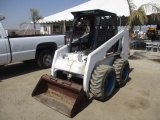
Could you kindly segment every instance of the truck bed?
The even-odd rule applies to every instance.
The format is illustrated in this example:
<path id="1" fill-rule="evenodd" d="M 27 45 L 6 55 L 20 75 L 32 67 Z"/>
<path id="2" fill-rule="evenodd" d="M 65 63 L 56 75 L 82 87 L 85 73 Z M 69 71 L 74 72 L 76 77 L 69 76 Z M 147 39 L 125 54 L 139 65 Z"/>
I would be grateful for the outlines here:
<path id="1" fill-rule="evenodd" d="M 14 38 L 27 37 L 36 37 L 41 36 L 39 37 L 46 36 L 57 36 L 55 35 L 47 35 L 38 34 L 34 35 L 22 35 L 12 36 L 8 36 L 8 38 Z"/>

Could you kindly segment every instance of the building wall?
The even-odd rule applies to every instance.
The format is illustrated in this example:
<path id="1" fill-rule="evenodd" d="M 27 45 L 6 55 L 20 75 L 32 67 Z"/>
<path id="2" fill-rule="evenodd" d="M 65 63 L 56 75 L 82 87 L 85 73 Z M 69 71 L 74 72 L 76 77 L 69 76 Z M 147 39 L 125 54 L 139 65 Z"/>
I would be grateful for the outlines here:
<path id="1" fill-rule="evenodd" d="M 41 26 L 40 33 L 43 34 L 58 35 L 62 35 L 63 34 L 68 35 L 72 24 L 72 21 L 64 21 L 66 22 L 62 21 L 60 22 L 46 23 L 41 24 Z"/>

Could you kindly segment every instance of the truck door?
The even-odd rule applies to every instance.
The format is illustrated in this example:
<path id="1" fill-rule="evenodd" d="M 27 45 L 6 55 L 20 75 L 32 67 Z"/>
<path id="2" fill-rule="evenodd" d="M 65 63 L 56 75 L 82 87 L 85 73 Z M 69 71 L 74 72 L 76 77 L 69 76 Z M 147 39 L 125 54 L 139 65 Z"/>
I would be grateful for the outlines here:
<path id="1" fill-rule="evenodd" d="M 3 33 L 2 35 L 1 26 L 0 28 L 0 65 L 4 65 L 9 63 L 10 61 L 10 54 L 8 40 L 6 37 L 5 39 Z"/>

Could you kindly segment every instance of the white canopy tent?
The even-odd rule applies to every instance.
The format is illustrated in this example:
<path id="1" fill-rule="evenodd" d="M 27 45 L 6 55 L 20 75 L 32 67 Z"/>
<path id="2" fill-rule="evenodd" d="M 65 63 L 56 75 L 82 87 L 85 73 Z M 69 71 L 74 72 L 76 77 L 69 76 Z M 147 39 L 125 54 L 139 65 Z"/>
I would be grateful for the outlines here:
<path id="1" fill-rule="evenodd" d="M 116 16 L 129 16 L 129 8 L 127 2 L 127 0 L 91 0 L 89 1 L 79 5 L 63 11 L 49 16 L 48 17 L 44 17 L 43 19 L 38 22 L 41 23 L 48 23 L 60 21 L 68 21 L 73 19 L 73 15 L 70 13 L 74 11 L 90 10 L 95 9 L 99 9 L 115 13 L 118 15 Z M 146 3 L 152 2 L 156 3 L 160 3 L 160 0 L 133 0 L 133 1 L 137 7 L 138 7 L 143 4 Z M 152 14 L 148 12 L 147 14 Z"/>

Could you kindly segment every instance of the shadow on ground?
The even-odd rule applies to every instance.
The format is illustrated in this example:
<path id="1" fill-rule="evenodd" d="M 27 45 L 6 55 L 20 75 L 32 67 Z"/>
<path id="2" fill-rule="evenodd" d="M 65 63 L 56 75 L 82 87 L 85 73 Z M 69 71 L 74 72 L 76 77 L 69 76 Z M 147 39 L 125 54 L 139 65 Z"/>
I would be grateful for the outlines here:
<path id="1" fill-rule="evenodd" d="M 149 59 L 149 60 L 160 63 L 160 59 Z"/>
<path id="2" fill-rule="evenodd" d="M 14 77 L 16 76 L 25 74 L 40 70 L 42 69 L 38 68 L 38 66 L 32 63 L 28 64 L 20 63 L 16 63 L 18 64 L 12 64 L 1 68 L 0 71 L 0 82 L 2 82 L 2 80 L 3 80 Z"/>

